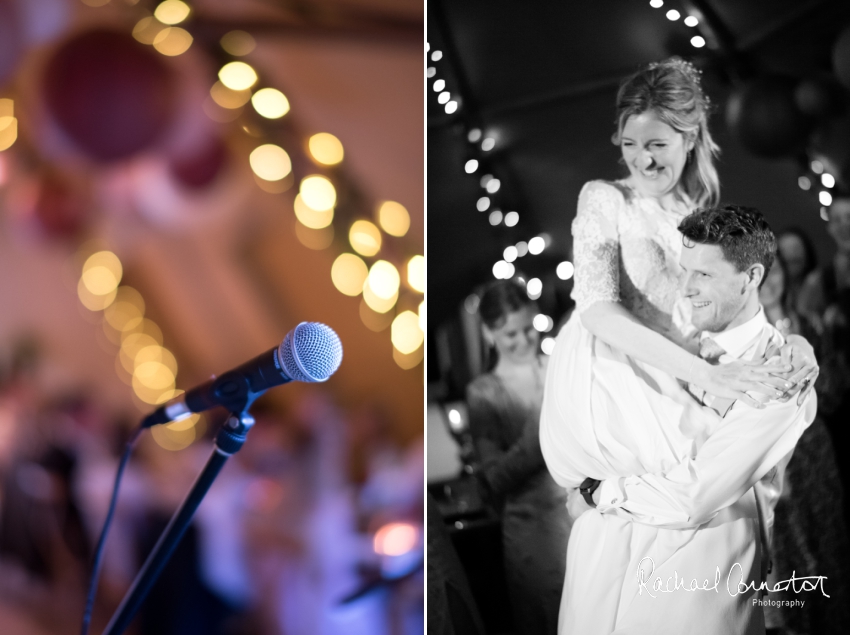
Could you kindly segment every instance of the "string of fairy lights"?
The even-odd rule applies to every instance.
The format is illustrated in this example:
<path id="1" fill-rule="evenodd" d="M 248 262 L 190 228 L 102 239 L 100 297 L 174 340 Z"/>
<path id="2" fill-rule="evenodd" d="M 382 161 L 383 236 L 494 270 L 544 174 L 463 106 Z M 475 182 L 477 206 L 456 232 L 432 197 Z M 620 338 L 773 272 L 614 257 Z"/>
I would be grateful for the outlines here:
<path id="1" fill-rule="evenodd" d="M 255 38 L 243 31 L 231 31 L 220 38 L 221 53 L 230 59 L 222 65 L 203 105 L 206 115 L 220 123 L 235 122 L 257 144 L 247 157 L 257 185 L 270 194 L 281 195 L 294 187 L 292 152 L 302 153 L 315 169 L 301 178 L 293 202 L 295 236 L 305 247 L 319 251 L 341 243 L 335 236 L 345 236 L 347 243 L 334 260 L 329 273 L 336 290 L 360 301 L 359 316 L 366 327 L 377 332 L 389 330 L 394 360 L 403 370 L 417 367 L 424 357 L 425 283 L 425 261 L 404 238 L 410 229 L 410 214 L 399 201 L 380 201 L 368 215 L 361 212 L 367 205 L 340 167 L 346 155 L 341 141 L 331 133 L 321 132 L 308 136 L 299 134 L 290 120 L 289 151 L 274 141 L 274 131 L 262 126 L 262 121 L 275 122 L 288 116 L 291 106 L 285 94 L 273 86 L 264 86 L 257 71 L 241 58 L 255 50 Z M 115 367 L 119 377 L 133 389 L 133 398 L 142 409 L 166 402 L 183 392 L 177 388 L 178 365 L 174 355 L 164 344 L 161 328 L 146 313 L 146 303 L 140 291 L 121 283 L 125 268 L 116 253 L 83 246 L 79 251 L 78 298 L 84 307 L 99 316 L 105 337 L 117 348 Z M 157 5 L 152 15 L 145 15 L 133 25 L 132 37 L 167 57 L 180 56 L 191 48 L 194 37 L 180 25 L 192 18 L 192 6 L 181 0 L 165 0 Z M 172 450 L 183 449 L 202 436 L 206 422 L 201 414 L 153 429 L 153 437 L 160 446 Z M 0 99 L 0 151 L 10 148 L 18 137 L 13 99 Z M 111 0 L 80 0 L 88 6 L 101 7 Z M 338 200 L 338 184 L 354 203 Z M 303 138 L 303 148 L 291 138 Z M 244 112 L 249 102 L 253 112 Z"/>
<path id="2" fill-rule="evenodd" d="M 493 133 L 486 134 L 480 126 L 469 127 L 466 134 L 469 154 L 463 165 L 464 172 L 477 179 L 482 192 L 476 202 L 476 211 L 486 215 L 487 221 L 493 227 L 504 226 L 514 232 L 520 221 L 520 213 L 514 210 L 504 212 L 500 201 L 504 199 L 502 183 L 488 168 L 489 160 L 497 146 L 497 135 Z M 503 247 L 502 258 L 493 263 L 492 272 L 495 279 L 514 279 L 523 284 L 530 299 L 537 300 L 543 295 L 544 282 L 538 277 L 527 279 L 518 273 L 516 263 L 524 257 L 540 255 L 552 245 L 552 237 L 545 232 Z M 445 53 L 439 49 L 431 50 L 430 44 L 426 42 L 426 53 L 429 62 L 426 69 L 426 78 L 431 81 L 430 87 L 438 102 L 449 116 L 460 111 L 463 101 L 462 97 L 449 91 L 445 79 L 440 77 L 439 66 L 447 63 Z M 554 327 L 554 319 L 549 315 L 541 313 L 534 316 L 533 327 L 542 334 L 551 332 Z M 573 276 L 574 268 L 570 261 L 562 261 L 556 267 L 555 274 L 562 280 L 568 280 Z M 464 307 L 471 314 L 477 313 L 479 297 L 474 294 L 468 297 Z M 551 354 L 555 344 L 554 337 L 546 336 L 541 339 L 541 349 L 546 354 Z"/>
<path id="3" fill-rule="evenodd" d="M 829 208 L 833 200 L 833 195 L 831 191 L 836 185 L 836 180 L 821 160 L 815 159 L 808 161 L 803 173 L 798 178 L 798 186 L 804 191 L 809 191 L 816 195 L 820 206 L 820 216 L 822 220 L 827 221 L 829 217 Z M 683 16 L 678 10 L 670 8 L 665 13 L 665 17 L 669 20 L 674 22 L 683 18 L 682 22 L 686 27 L 695 28 L 702 24 L 698 15 L 691 14 Z M 704 48 L 707 44 L 706 39 L 700 33 L 690 37 L 690 44 L 697 49 Z M 650 0 L 649 5 L 655 9 L 662 9 L 665 5 L 664 0 Z"/>

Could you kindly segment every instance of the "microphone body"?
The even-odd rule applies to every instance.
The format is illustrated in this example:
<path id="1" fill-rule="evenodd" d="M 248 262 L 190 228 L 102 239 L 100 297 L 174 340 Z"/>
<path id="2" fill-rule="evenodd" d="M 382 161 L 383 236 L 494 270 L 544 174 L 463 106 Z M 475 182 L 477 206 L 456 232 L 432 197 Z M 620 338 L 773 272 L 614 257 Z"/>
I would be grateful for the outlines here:
<path id="1" fill-rule="evenodd" d="M 271 387 L 294 381 L 323 382 L 338 369 L 342 358 L 342 346 L 336 333 L 324 324 L 303 322 L 287 334 L 280 346 L 273 348 L 233 369 L 190 390 L 157 409 L 143 420 L 143 427 L 148 427 L 181 419 L 196 413 L 222 406 L 234 412 L 243 411 L 259 396 Z"/>

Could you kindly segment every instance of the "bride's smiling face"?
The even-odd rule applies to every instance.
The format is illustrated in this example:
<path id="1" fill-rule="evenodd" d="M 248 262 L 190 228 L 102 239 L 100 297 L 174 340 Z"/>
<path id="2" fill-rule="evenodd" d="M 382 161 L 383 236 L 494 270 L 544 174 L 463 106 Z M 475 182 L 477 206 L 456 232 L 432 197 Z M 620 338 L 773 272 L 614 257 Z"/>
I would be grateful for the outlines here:
<path id="1" fill-rule="evenodd" d="M 653 110 L 628 117 L 620 136 L 622 155 L 638 191 L 647 196 L 661 198 L 675 191 L 678 185 L 687 160 L 688 153 L 693 147 L 693 142 L 686 139 L 684 135 L 659 119 Z"/>

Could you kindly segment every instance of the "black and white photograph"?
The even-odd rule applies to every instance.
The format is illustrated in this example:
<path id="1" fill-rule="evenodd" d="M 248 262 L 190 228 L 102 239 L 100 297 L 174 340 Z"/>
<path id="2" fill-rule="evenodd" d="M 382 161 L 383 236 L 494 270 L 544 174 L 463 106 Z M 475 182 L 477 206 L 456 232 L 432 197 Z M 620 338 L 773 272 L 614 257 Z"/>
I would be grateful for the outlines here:
<path id="1" fill-rule="evenodd" d="M 426 114 L 428 322 L 426 332 L 426 618 L 428 635 L 806 635 L 846 633 L 850 627 L 848 512 L 850 422 L 850 5 L 839 0 L 616 0 L 524 3 L 438 0 L 426 4 Z"/>

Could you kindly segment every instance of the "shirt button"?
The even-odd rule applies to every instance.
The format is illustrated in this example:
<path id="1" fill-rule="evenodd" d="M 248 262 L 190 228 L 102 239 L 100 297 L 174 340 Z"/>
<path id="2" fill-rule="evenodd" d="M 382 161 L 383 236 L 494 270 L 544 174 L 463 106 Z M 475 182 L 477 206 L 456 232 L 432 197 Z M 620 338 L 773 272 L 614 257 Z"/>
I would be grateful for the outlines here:
<path id="1" fill-rule="evenodd" d="M 610 504 L 614 505 L 617 504 L 617 499 L 612 499 Z"/>

